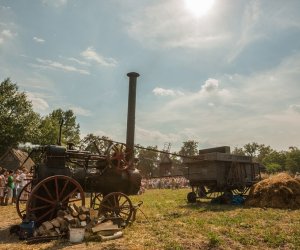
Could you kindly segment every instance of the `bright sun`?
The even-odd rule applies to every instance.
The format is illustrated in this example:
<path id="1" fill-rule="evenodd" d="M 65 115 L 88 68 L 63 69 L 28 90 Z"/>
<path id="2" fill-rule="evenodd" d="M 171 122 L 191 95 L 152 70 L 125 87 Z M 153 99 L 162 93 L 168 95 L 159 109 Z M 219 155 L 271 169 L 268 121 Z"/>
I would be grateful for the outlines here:
<path id="1" fill-rule="evenodd" d="M 194 16 L 199 17 L 200 17 L 206 14 L 212 7 L 215 1 L 216 0 L 183 0 L 185 1 L 185 5 L 186 7 Z"/>

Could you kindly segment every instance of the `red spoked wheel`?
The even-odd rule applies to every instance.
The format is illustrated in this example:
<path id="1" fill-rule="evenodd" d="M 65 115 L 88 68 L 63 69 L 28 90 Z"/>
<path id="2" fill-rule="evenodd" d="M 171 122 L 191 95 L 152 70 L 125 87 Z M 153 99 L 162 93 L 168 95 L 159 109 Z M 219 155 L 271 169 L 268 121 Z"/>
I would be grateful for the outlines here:
<path id="1" fill-rule="evenodd" d="M 129 152 L 125 145 L 123 144 L 114 144 L 108 149 L 107 160 L 109 164 L 109 165 L 119 170 L 125 170 L 128 168 L 129 164 L 128 160 Z"/>
<path id="2" fill-rule="evenodd" d="M 32 180 L 26 184 L 20 192 L 17 198 L 16 203 L 16 209 L 18 214 L 21 219 L 23 219 L 23 218 L 26 213 L 26 204 L 29 197 L 30 192 L 31 194 L 33 180 Z"/>
<path id="3" fill-rule="evenodd" d="M 53 219 L 56 215 L 58 210 L 62 209 L 66 209 L 70 203 L 78 202 L 80 206 L 85 206 L 85 197 L 84 192 L 80 184 L 72 178 L 67 176 L 60 175 L 57 175 L 46 178 L 38 183 L 32 190 L 29 196 L 26 206 L 26 217 L 34 220 L 39 223 L 44 221 Z"/>
<path id="4" fill-rule="evenodd" d="M 102 201 L 100 205 L 98 214 L 99 216 L 103 215 L 108 218 L 119 218 L 127 225 L 132 217 L 133 209 L 132 203 L 128 196 L 120 192 L 114 192 L 105 196 Z"/>

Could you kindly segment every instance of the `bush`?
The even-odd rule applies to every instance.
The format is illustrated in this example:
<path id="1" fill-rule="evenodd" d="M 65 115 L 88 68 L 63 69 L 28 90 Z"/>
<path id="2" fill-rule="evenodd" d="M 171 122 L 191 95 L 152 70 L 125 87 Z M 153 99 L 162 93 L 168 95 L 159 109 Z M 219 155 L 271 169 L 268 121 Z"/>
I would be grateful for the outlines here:
<path id="1" fill-rule="evenodd" d="M 266 169 L 267 173 L 271 174 L 276 173 L 282 171 L 282 168 L 280 164 L 276 163 L 270 163 L 266 165 Z"/>

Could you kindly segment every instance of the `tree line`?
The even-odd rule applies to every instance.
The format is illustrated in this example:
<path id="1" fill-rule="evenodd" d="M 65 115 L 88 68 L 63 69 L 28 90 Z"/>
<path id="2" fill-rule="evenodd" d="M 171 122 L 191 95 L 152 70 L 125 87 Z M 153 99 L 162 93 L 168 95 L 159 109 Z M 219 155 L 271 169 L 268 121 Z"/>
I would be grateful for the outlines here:
<path id="1" fill-rule="evenodd" d="M 33 110 L 32 104 L 24 92 L 19 91 L 17 84 L 14 83 L 8 78 L 1 82 L 0 87 L 0 157 L 9 147 L 17 147 L 21 143 L 29 143 L 38 145 L 57 144 L 61 120 L 63 120 L 61 143 L 65 145 L 69 142 L 79 145 L 80 149 L 97 153 L 100 150 L 105 151 L 109 144 L 109 138 L 105 136 L 100 137 L 92 134 L 89 134 L 82 139 L 80 137 L 80 126 L 77 122 L 73 110 L 68 110 L 56 109 L 47 115 L 42 116 Z M 273 173 L 283 171 L 288 171 L 292 173 L 300 172 L 300 150 L 296 147 L 291 147 L 285 151 L 278 151 L 266 145 L 254 142 L 243 145 L 243 147 L 235 147 L 232 154 L 251 156 L 255 161 L 264 165 L 268 173 Z M 141 148 L 135 148 L 135 155 L 139 158 L 138 166 L 145 175 L 150 175 L 157 170 L 158 164 L 167 154 L 157 152 L 158 146 L 149 146 L 145 149 Z M 193 140 L 183 142 L 181 149 L 177 152 L 172 153 L 185 156 L 194 156 L 198 154 L 198 149 L 199 143 Z M 181 164 L 182 159 L 175 155 L 168 155 L 173 164 L 173 167 Z"/>
<path id="2" fill-rule="evenodd" d="M 29 142 L 33 144 L 43 145 L 48 144 L 56 144 L 57 142 L 59 131 L 59 124 L 62 119 L 64 120 L 64 124 L 62 134 L 62 141 L 65 145 L 69 140 L 75 143 L 79 143 L 80 139 L 80 127 L 72 110 L 68 110 L 64 111 L 60 109 L 53 110 L 50 114 L 43 116 L 34 111 L 31 101 L 29 101 L 25 93 L 19 91 L 17 84 L 11 82 L 9 78 L 0 83 L 0 125 L 1 123 L 0 131 L 0 156 L 10 147 L 16 147 L 21 143 Z"/>
<path id="3" fill-rule="evenodd" d="M 288 150 L 282 150 L 278 151 L 268 146 L 254 142 L 243 145 L 243 147 L 235 147 L 232 153 L 234 154 L 252 156 L 253 160 L 262 164 L 266 168 L 266 172 L 271 173 L 275 173 L 285 171 L 295 174 L 295 173 L 300 172 L 300 149 L 291 145 Z"/>

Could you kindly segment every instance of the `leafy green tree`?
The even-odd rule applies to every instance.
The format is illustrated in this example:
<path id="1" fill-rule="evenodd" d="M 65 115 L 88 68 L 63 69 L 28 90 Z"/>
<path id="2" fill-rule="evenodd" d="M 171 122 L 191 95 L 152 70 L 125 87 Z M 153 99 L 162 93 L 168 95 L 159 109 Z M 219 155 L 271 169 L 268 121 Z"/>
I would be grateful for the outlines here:
<path id="1" fill-rule="evenodd" d="M 239 155 L 246 155 L 250 156 L 256 161 L 260 163 L 262 163 L 263 159 L 269 155 L 270 153 L 274 151 L 270 146 L 266 146 L 263 144 L 259 144 L 255 142 L 251 142 L 253 143 L 249 143 L 245 144 L 242 148 L 235 147 L 233 151 L 232 150 L 232 154 Z"/>
<path id="2" fill-rule="evenodd" d="M 159 153 L 152 150 L 158 150 L 158 147 L 156 146 L 149 146 L 145 149 L 139 148 L 137 148 L 137 152 L 138 162 L 137 167 L 140 171 L 143 177 L 152 177 L 157 175 L 158 173 L 157 164 L 159 156 Z"/>
<path id="3" fill-rule="evenodd" d="M 61 140 L 62 144 L 66 145 L 69 141 L 77 145 L 80 141 L 80 127 L 78 123 L 76 123 L 76 117 L 72 110 L 63 111 L 62 109 L 57 109 L 52 111 L 49 115 L 43 118 L 39 127 L 40 136 L 36 139 L 35 143 L 43 145 L 52 144 L 57 144 L 59 136 L 59 132 L 61 120 L 63 120 L 62 132 L 62 136 Z"/>
<path id="4" fill-rule="evenodd" d="M 36 135 L 37 137 L 37 127 L 39 123 L 39 115 L 33 111 L 32 104 L 27 98 L 26 93 L 18 91 L 18 87 L 14 82 L 13 84 L 9 78 L 0 83 L 0 125 L 0 155 L 4 153 L 9 147 L 16 147 L 20 143 L 31 142 Z"/>
<path id="5" fill-rule="evenodd" d="M 273 151 L 265 156 L 262 160 L 262 164 L 266 166 L 266 167 L 273 164 L 276 164 L 280 166 L 280 170 L 278 167 L 276 169 L 279 171 L 284 171 L 285 169 L 286 156 L 286 152 L 282 151 L 279 152 L 274 150 Z"/>
<path id="6" fill-rule="evenodd" d="M 183 144 L 179 152 L 180 155 L 187 156 L 194 156 L 198 154 L 198 145 L 199 143 L 193 140 L 189 140 L 185 142 L 183 142 Z"/>
<path id="7" fill-rule="evenodd" d="M 244 150 L 242 149 L 244 148 L 241 148 L 235 147 L 231 153 L 235 155 L 239 155 L 244 156 L 245 154 Z"/>
<path id="8" fill-rule="evenodd" d="M 264 144 L 260 144 L 258 147 L 258 153 L 257 158 L 256 160 L 260 163 L 262 163 L 263 159 L 273 152 L 274 150 L 269 146 L 265 146 Z"/>
<path id="9" fill-rule="evenodd" d="M 280 164 L 276 163 L 269 163 L 271 164 L 267 164 L 266 167 L 266 172 L 272 174 L 282 171 L 282 166 Z"/>
<path id="10" fill-rule="evenodd" d="M 286 163 L 286 169 L 292 173 L 300 172 L 300 150 L 296 147 L 290 147 L 290 151 L 287 152 Z"/>
<path id="11" fill-rule="evenodd" d="M 246 155 L 253 157 L 257 156 L 257 155 L 259 151 L 259 144 L 255 142 L 253 142 L 251 143 L 245 144 L 243 148 L 244 151 Z"/>
<path id="12" fill-rule="evenodd" d="M 101 137 L 93 134 L 92 133 L 87 135 L 81 140 L 80 144 L 80 148 L 83 150 L 98 154 L 98 149 L 103 155 L 110 145 L 111 144 L 108 137 L 104 136 Z M 96 147 L 95 145 L 96 143 Z"/>

